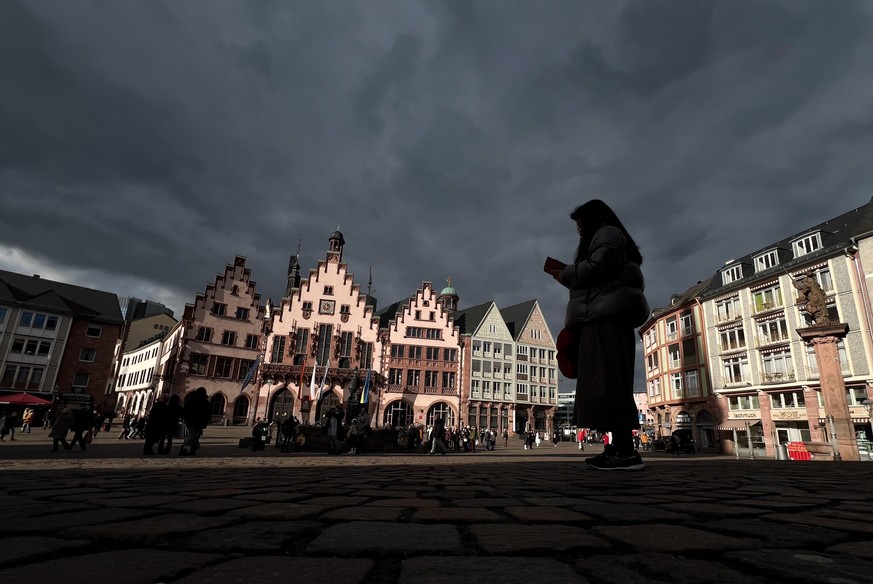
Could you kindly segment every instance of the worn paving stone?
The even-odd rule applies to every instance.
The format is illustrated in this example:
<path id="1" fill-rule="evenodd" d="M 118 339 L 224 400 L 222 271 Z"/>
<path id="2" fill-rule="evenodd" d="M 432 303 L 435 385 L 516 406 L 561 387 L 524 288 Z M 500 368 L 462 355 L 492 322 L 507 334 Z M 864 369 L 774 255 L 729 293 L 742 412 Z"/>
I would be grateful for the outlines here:
<path id="1" fill-rule="evenodd" d="M 454 527 L 447 525 L 432 525 L 416 523 L 399 523 L 355 521 L 327 527 L 307 548 L 307 554 L 334 554 L 342 556 L 351 556 L 375 553 L 387 554 L 396 553 L 458 553 L 462 549 L 459 533 Z"/>
<path id="2" fill-rule="evenodd" d="M 702 517 L 748 516 L 753 517 L 763 515 L 769 511 L 757 508 L 744 507 L 740 505 L 727 505 L 716 503 L 673 503 L 659 506 L 660 508 L 680 513 L 684 513 Z"/>
<path id="3" fill-rule="evenodd" d="M 356 584 L 365 582 L 374 565 L 373 560 L 365 559 L 314 558 L 299 557 L 261 556 L 233 560 L 204 568 L 180 580 L 176 584 L 214 584 L 218 582 L 234 582 L 262 584 L 287 584 L 291 582 L 324 582 L 328 584 Z"/>
<path id="4" fill-rule="evenodd" d="M 484 498 L 465 499 L 452 501 L 452 505 L 459 507 L 490 507 L 503 508 L 513 506 L 523 506 L 522 502 L 516 499 L 504 498 Z"/>
<path id="5" fill-rule="evenodd" d="M 417 508 L 436 507 L 440 505 L 440 502 L 434 499 L 399 498 L 386 498 L 372 501 L 368 503 L 368 506 L 381 506 L 394 507 Z"/>
<path id="6" fill-rule="evenodd" d="M 279 553 L 295 539 L 307 531 L 321 528 L 321 524 L 313 521 L 254 521 L 238 525 L 207 530 L 190 536 L 185 541 L 184 548 L 193 551 L 232 553 L 236 552 L 247 553 Z"/>
<path id="7" fill-rule="evenodd" d="M 566 507 L 586 504 L 590 502 L 583 498 L 567 497 L 555 496 L 557 497 L 545 497 L 539 496 L 537 497 L 524 497 L 523 499 L 524 503 L 531 505 L 544 506 L 562 506 Z"/>
<path id="8" fill-rule="evenodd" d="M 333 521 L 397 521 L 407 513 L 407 507 L 383 507 L 367 505 L 341 508 L 331 510 L 322 514 L 319 519 Z"/>
<path id="9" fill-rule="evenodd" d="M 714 562 L 684 558 L 676 555 L 657 553 L 643 553 L 628 555 L 600 555 L 578 561 L 574 567 L 580 572 L 599 584 L 769 584 L 767 580 L 751 576 Z"/>
<path id="10" fill-rule="evenodd" d="M 826 552 L 849 555 L 864 559 L 873 560 L 873 541 L 859 541 L 857 542 L 849 542 L 831 546 L 825 549 Z"/>
<path id="11" fill-rule="evenodd" d="M 873 534 L 873 522 L 854 521 L 834 518 L 805 513 L 787 514 L 772 513 L 766 516 L 766 520 L 787 523 L 816 526 L 853 533 L 868 534 Z"/>
<path id="12" fill-rule="evenodd" d="M 572 508 L 575 510 L 591 516 L 607 520 L 614 523 L 635 523 L 659 521 L 679 521 L 691 519 L 690 515 L 676 512 L 656 507 L 632 504 L 626 504 L 622 505 L 616 504 L 593 503 Z"/>
<path id="13" fill-rule="evenodd" d="M 318 496 L 299 501 L 302 504 L 311 505 L 315 505 L 327 508 L 342 507 L 362 504 L 366 502 L 369 498 L 358 496 Z"/>
<path id="14" fill-rule="evenodd" d="M 206 530 L 234 523 L 235 519 L 227 517 L 208 517 L 184 514 L 167 514 L 163 515 L 114 523 L 74 527 L 62 531 L 58 534 L 63 537 L 108 540 L 119 542 L 130 542 L 139 544 L 143 543 L 160 541 L 170 536 Z"/>
<path id="15" fill-rule="evenodd" d="M 101 506 L 109 507 L 132 508 L 144 507 L 149 508 L 159 506 L 170 503 L 176 503 L 186 501 L 192 501 L 191 497 L 176 495 L 145 495 L 141 496 L 120 498 L 112 498 L 98 501 Z"/>
<path id="16" fill-rule="evenodd" d="M 564 551 L 574 549 L 596 550 L 609 548 L 610 543 L 603 538 L 593 535 L 586 529 L 564 525 L 553 525 L 488 524 L 490 525 L 471 525 L 469 529 L 476 539 L 479 545 L 486 553 L 494 555 L 513 553 L 528 553 L 545 550 Z"/>
<path id="17" fill-rule="evenodd" d="M 528 522 L 569 522 L 590 521 L 591 517 L 574 511 L 559 507 L 547 506 L 524 506 L 520 507 L 509 507 L 505 509 L 506 513 L 521 521 Z"/>
<path id="18" fill-rule="evenodd" d="M 4 524 L 2 528 L 8 532 L 33 533 L 54 533 L 70 527 L 105 524 L 128 521 L 156 515 L 157 511 L 151 510 L 117 509 L 113 508 L 105 509 L 98 508 L 72 512 L 60 513 L 36 517 L 20 518 Z"/>
<path id="19" fill-rule="evenodd" d="M 760 541 L 748 538 L 738 538 L 711 533 L 705 531 L 672 524 L 646 524 L 642 525 L 610 526 L 597 526 L 592 529 L 598 533 L 608 538 L 617 540 L 640 551 L 646 551 L 676 553 L 701 550 L 730 550 L 743 549 L 760 546 Z"/>
<path id="20" fill-rule="evenodd" d="M 799 530 L 797 526 L 760 520 L 743 520 L 731 518 L 689 524 L 685 525 L 710 532 L 724 533 L 740 537 L 747 536 L 762 540 L 767 547 L 784 547 L 795 546 L 800 547 L 825 546 L 847 541 L 849 536 L 841 532 L 814 526 L 806 526 Z"/>
<path id="21" fill-rule="evenodd" d="M 198 568 L 219 560 L 220 556 L 212 554 L 138 549 L 130 549 L 62 558 L 0 570 L 0 582 L 11 584 L 34 582 L 63 582 L 63 584 L 92 584 L 103 575 L 111 575 L 111 584 L 151 584 L 172 579 L 186 571 Z"/>
<path id="22" fill-rule="evenodd" d="M 42 558 L 49 558 L 57 554 L 78 550 L 84 550 L 92 545 L 88 540 L 68 540 L 57 538 L 41 536 L 19 536 L 17 537 L 5 537 L 0 540 L 0 565 L 4 565 Z"/>
<path id="23" fill-rule="evenodd" d="M 295 520 L 311 516 L 316 516 L 320 514 L 325 510 L 325 506 L 301 504 L 293 502 L 286 503 L 268 503 L 234 510 L 229 513 L 251 519 Z"/>
<path id="24" fill-rule="evenodd" d="M 493 511 L 483 508 L 430 507 L 424 507 L 416 510 L 413 516 L 413 521 L 432 522 L 463 523 L 493 521 L 503 521 L 502 517 Z"/>
<path id="25" fill-rule="evenodd" d="M 448 582 L 495 582 L 507 584 L 515 583 L 552 582 L 564 584 L 589 584 L 588 580 L 573 571 L 569 566 L 547 558 L 481 557 L 440 557 L 424 556 L 409 559 L 402 562 L 399 584 L 444 584 Z"/>
<path id="26" fill-rule="evenodd" d="M 308 496 L 302 493 L 282 492 L 268 492 L 264 493 L 249 493 L 244 495 L 233 497 L 242 500 L 248 500 L 264 502 L 282 502 L 297 501 L 305 498 Z"/>
<path id="27" fill-rule="evenodd" d="M 825 582 L 844 584 L 870 584 L 873 571 L 873 562 L 849 556 L 788 549 L 761 549 L 730 552 L 725 555 L 727 560 L 737 562 L 740 568 L 745 567 L 763 575 L 798 584 L 819 584 Z"/>
<path id="28" fill-rule="evenodd" d="M 29 502 L 12 505 L 8 507 L 3 507 L 3 516 L 8 519 L 17 518 L 24 519 L 67 512 L 71 512 L 95 510 L 100 508 L 97 506 L 85 503 L 77 503 L 50 501 L 52 502 L 27 500 Z"/>
<path id="29" fill-rule="evenodd" d="M 203 499 L 159 505 L 157 506 L 163 509 L 170 511 L 186 512 L 198 514 L 214 514 L 257 505 L 257 502 L 234 499 L 214 498 Z"/>

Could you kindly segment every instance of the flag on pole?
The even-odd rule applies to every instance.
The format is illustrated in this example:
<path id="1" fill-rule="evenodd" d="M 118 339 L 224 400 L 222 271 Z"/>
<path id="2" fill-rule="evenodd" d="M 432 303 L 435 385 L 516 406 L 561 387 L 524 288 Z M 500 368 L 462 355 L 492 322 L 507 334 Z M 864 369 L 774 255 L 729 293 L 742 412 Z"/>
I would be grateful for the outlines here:
<path id="1" fill-rule="evenodd" d="M 260 361 L 260 354 L 256 358 L 256 359 L 249 369 L 243 381 L 242 385 L 240 389 L 241 394 L 245 389 L 251 382 L 253 378 Z"/>
<path id="2" fill-rule="evenodd" d="M 306 361 L 305 358 L 301 365 L 300 376 L 298 382 L 298 399 L 302 400 L 303 390 L 303 386 L 305 382 L 305 373 Z"/>
<path id="3" fill-rule="evenodd" d="M 316 377 L 317 359 L 315 363 L 314 363 L 310 382 L 309 393 L 309 399 L 312 399 L 314 397 L 315 389 Z"/>
<path id="4" fill-rule="evenodd" d="M 323 396 L 324 389 L 329 368 L 329 359 L 328 359 L 322 378 L 318 394 L 317 401 L 321 400 Z"/>
<path id="5" fill-rule="evenodd" d="M 369 396 L 371 377 L 371 371 L 369 368 L 365 380 L 364 385 L 360 400 L 360 404 L 367 404 L 369 401 Z"/>

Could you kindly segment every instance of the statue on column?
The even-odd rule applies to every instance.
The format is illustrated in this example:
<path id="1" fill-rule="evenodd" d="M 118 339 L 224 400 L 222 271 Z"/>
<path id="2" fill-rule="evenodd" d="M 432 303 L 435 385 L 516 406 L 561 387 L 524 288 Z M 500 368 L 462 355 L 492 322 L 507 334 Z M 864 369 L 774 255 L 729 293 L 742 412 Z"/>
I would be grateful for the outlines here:
<path id="1" fill-rule="evenodd" d="M 358 392 L 359 381 L 358 374 L 359 370 L 356 366 L 352 373 L 349 385 L 349 392 L 347 404 L 348 404 L 349 414 L 350 418 L 357 416 L 358 411 L 360 408 L 360 396 Z"/>
<path id="2" fill-rule="evenodd" d="M 807 273 L 802 280 L 798 281 L 792 280 L 792 284 L 800 293 L 797 299 L 797 305 L 812 318 L 816 326 L 833 324 L 828 314 L 826 295 L 812 273 Z"/>

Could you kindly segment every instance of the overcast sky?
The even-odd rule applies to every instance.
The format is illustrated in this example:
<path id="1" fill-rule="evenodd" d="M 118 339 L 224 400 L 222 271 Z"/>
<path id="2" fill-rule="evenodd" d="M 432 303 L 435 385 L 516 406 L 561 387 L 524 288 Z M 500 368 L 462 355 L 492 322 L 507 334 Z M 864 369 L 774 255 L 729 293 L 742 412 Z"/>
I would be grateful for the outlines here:
<path id="1" fill-rule="evenodd" d="M 650 305 L 659 307 L 730 260 L 865 203 L 873 194 L 873 4 L 864 2 L 686 1 L 339 1 L 2 1 L 0 10 L 0 268 L 158 301 L 180 313 L 237 254 L 245 256 L 264 301 L 282 297 L 289 258 L 301 243 L 301 262 L 306 270 L 324 257 L 330 233 L 339 225 L 346 239 L 344 258 L 364 290 L 370 267 L 380 307 L 410 295 L 427 279 L 439 289 L 451 275 L 463 308 L 493 299 L 501 306 L 539 298 L 555 337 L 561 326 L 566 292 L 540 270 L 547 254 L 570 261 L 578 238 L 568 212 L 590 198 L 602 198 L 614 208 L 642 249 Z"/>

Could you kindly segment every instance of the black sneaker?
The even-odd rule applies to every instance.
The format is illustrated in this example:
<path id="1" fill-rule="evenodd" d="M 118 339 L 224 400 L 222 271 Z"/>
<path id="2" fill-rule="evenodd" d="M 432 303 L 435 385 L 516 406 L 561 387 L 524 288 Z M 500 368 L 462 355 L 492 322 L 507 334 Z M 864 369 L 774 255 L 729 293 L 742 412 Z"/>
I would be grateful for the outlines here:
<path id="1" fill-rule="evenodd" d="M 600 460 L 590 459 L 586 461 L 589 466 L 597 470 L 611 470 L 638 471 L 644 469 L 645 465 L 638 452 L 628 456 L 614 456 L 606 457 Z"/>
<path id="2" fill-rule="evenodd" d="M 600 464 L 604 461 L 609 458 L 615 457 L 617 453 L 613 445 L 606 445 L 602 453 L 593 457 L 589 457 L 585 459 L 586 463 L 589 465 L 595 465 Z"/>

